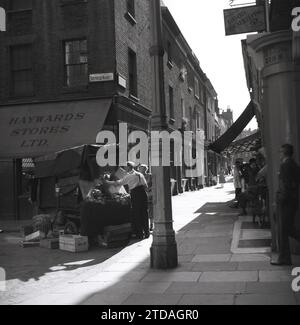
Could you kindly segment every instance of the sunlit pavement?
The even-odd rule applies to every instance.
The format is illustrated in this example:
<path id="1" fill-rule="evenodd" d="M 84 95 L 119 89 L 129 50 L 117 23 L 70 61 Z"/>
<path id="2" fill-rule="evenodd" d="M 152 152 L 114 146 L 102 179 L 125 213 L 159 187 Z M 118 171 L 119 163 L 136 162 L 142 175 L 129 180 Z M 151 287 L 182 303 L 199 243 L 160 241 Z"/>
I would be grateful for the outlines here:
<path id="1" fill-rule="evenodd" d="M 179 261 L 179 266 L 173 270 L 163 271 L 150 269 L 150 254 L 151 238 L 141 242 L 133 242 L 127 247 L 121 250 L 108 250 L 102 249 L 75 255 L 63 252 L 37 249 L 22 249 L 12 245 L 2 245 L 0 253 L 1 263 L 10 270 L 7 283 L 7 292 L 0 292 L 0 304 L 57 304 L 134 305 L 195 305 L 220 304 L 224 305 L 241 304 L 300 304 L 300 296 L 292 292 L 291 286 L 292 280 L 290 267 L 271 267 L 268 253 L 255 253 L 256 248 L 250 253 L 232 254 L 234 231 L 239 220 L 238 211 L 230 208 L 228 202 L 233 199 L 233 183 L 226 183 L 224 189 L 216 187 L 208 188 L 195 192 L 189 192 L 173 198 L 173 214 Z M 14 237 L 7 234 L 4 241 L 3 233 L 0 238 L 1 245 L 8 240 L 13 241 Z M 9 258 L 10 249 L 14 249 L 13 258 Z M 255 238 L 261 236 L 255 232 Z M 3 251 L 4 246 L 9 249 Z"/>

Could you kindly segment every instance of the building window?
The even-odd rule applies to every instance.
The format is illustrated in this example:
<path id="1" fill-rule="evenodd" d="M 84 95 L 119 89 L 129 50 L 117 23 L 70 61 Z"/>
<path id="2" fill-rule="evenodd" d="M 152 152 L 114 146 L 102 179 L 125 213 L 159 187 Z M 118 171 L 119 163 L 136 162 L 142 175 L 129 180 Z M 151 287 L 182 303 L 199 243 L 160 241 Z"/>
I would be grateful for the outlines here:
<path id="1" fill-rule="evenodd" d="M 200 130 L 201 128 L 201 115 L 198 111 L 196 114 L 196 126 L 197 130 Z"/>
<path id="2" fill-rule="evenodd" d="M 127 12 L 133 17 L 135 17 L 135 0 L 127 0 Z"/>
<path id="3" fill-rule="evenodd" d="M 198 80 L 195 76 L 194 81 L 195 96 L 198 100 L 200 97 L 199 81 Z"/>
<path id="4" fill-rule="evenodd" d="M 10 3 L 10 10 L 21 10 L 32 9 L 32 0 L 11 0 Z"/>
<path id="5" fill-rule="evenodd" d="M 186 116 L 185 102 L 183 98 L 181 100 L 181 106 L 182 118 L 185 118 Z"/>
<path id="6" fill-rule="evenodd" d="M 71 41 L 67 41 L 64 43 L 65 59 L 65 82 L 68 87 L 85 86 L 88 84 L 88 57 L 87 44 L 87 40 L 73 40 Z"/>
<path id="7" fill-rule="evenodd" d="M 174 109 L 174 91 L 172 87 L 170 85 L 169 88 L 169 110 L 170 118 L 173 119 L 175 118 Z"/>
<path id="8" fill-rule="evenodd" d="M 136 54 L 133 50 L 129 49 L 128 56 L 128 60 L 129 78 L 129 91 L 130 95 L 135 96 L 133 97 L 138 97 L 137 84 L 137 58 Z"/>
<path id="9" fill-rule="evenodd" d="M 33 74 L 32 47 L 31 43 L 26 45 L 22 45 L 16 46 L 11 47 L 11 70 L 12 86 L 11 90 L 13 96 L 28 96 L 33 95 L 34 88 L 33 87 Z"/>
<path id="10" fill-rule="evenodd" d="M 173 66 L 173 50 L 172 45 L 170 41 L 168 41 L 167 45 L 167 49 L 168 61 L 167 63 L 169 68 L 172 68 Z"/>
<path id="11" fill-rule="evenodd" d="M 190 131 L 193 131 L 193 110 L 191 106 L 189 109 L 189 113 L 190 127 Z"/>
<path id="12" fill-rule="evenodd" d="M 201 103 L 205 104 L 204 103 L 204 91 L 202 87 L 200 87 L 200 99 Z"/>

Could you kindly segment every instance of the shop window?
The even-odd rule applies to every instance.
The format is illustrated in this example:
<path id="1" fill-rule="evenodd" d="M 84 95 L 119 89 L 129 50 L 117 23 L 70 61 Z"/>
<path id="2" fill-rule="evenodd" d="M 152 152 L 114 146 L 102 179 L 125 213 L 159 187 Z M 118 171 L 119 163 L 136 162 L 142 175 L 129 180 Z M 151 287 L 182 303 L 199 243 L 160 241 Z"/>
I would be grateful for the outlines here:
<path id="1" fill-rule="evenodd" d="M 13 11 L 17 10 L 21 10 L 32 9 L 32 0 L 10 0 L 10 10 L 14 10 Z"/>
<path id="2" fill-rule="evenodd" d="M 31 43 L 26 45 L 20 45 L 11 47 L 11 74 L 12 86 L 11 90 L 13 96 L 27 96 L 33 94 L 33 70 L 32 51 L 32 47 Z"/>
<path id="3" fill-rule="evenodd" d="M 129 49 L 128 54 L 128 60 L 129 78 L 129 92 L 131 96 L 138 97 L 137 84 L 137 58 L 136 54 L 133 50 Z"/>
<path id="4" fill-rule="evenodd" d="M 198 80 L 195 76 L 194 81 L 195 96 L 198 100 L 200 97 L 199 81 Z"/>
<path id="5" fill-rule="evenodd" d="M 73 40 L 71 41 L 67 41 L 64 43 L 65 59 L 65 82 L 68 87 L 86 86 L 88 83 L 88 57 L 87 44 L 87 40 Z"/>

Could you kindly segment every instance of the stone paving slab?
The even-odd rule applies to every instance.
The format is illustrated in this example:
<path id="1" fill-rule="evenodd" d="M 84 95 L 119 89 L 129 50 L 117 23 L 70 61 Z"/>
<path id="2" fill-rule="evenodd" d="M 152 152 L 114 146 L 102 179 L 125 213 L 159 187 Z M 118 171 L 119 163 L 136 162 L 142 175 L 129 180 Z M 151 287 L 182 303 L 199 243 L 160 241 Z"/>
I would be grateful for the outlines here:
<path id="1" fill-rule="evenodd" d="M 201 263 L 193 263 L 191 270 L 194 271 L 198 271 L 202 272 L 207 271 L 233 271 L 237 270 L 238 266 L 238 263 L 234 262 L 205 262 Z"/>
<path id="2" fill-rule="evenodd" d="M 201 282 L 254 282 L 258 281 L 258 272 L 256 271 L 232 271 L 234 272 L 226 271 L 222 271 L 220 272 L 203 272 L 199 280 Z"/>
<path id="3" fill-rule="evenodd" d="M 246 282 L 202 282 L 194 283 L 180 282 L 176 282 L 171 284 L 166 291 L 166 293 L 179 294 L 201 294 L 199 295 L 208 294 L 238 294 L 245 293 L 246 287 Z"/>
<path id="4" fill-rule="evenodd" d="M 230 261 L 233 262 L 251 262 L 266 261 L 270 262 L 270 256 L 266 254 L 233 254 Z"/>
<path id="5" fill-rule="evenodd" d="M 177 305 L 181 299 L 181 295 L 163 294 L 133 294 L 127 298 L 122 304 L 123 305 Z"/>
<path id="6" fill-rule="evenodd" d="M 292 294 L 275 294 L 277 295 L 271 294 L 252 294 L 248 295 L 244 295 L 238 296 L 236 298 L 236 305 L 296 305 L 296 299 L 294 295 Z"/>
<path id="7" fill-rule="evenodd" d="M 233 305 L 234 303 L 235 296 L 233 295 L 219 294 L 221 295 L 195 295 L 187 294 L 189 295 L 185 295 L 179 300 L 179 305 Z"/>
<path id="8" fill-rule="evenodd" d="M 292 268 L 285 266 L 275 266 L 271 265 L 269 261 L 259 261 L 257 262 L 253 261 L 251 262 L 239 262 L 238 265 L 237 269 L 241 271 L 263 270 L 277 271 L 280 270 L 288 270 L 288 271 Z"/>
<path id="9" fill-rule="evenodd" d="M 279 293 L 283 294 L 287 294 L 292 293 L 291 284 L 292 283 L 286 282 L 251 282 L 246 284 L 245 292 L 248 294 L 279 294 Z"/>
<path id="10" fill-rule="evenodd" d="M 84 305 L 120 305 L 132 294 L 130 293 L 118 293 L 120 294 L 114 293 L 99 293 L 101 294 L 96 294 L 84 300 L 79 304 Z"/>
<path id="11" fill-rule="evenodd" d="M 121 272 L 99 272 L 98 274 L 88 278 L 83 281 L 85 282 L 111 282 L 122 281 L 133 282 L 140 281 L 147 273 L 147 271 L 132 271 L 127 273 Z"/>
<path id="12" fill-rule="evenodd" d="M 179 272 L 175 271 L 161 272 L 157 271 L 159 272 L 149 272 L 142 280 L 142 282 L 156 282 L 160 281 L 165 282 L 197 282 L 201 275 L 201 272 Z"/>
<path id="13" fill-rule="evenodd" d="M 193 257 L 192 262 L 229 262 L 231 258 L 231 254 L 198 254 Z"/>
<path id="14" fill-rule="evenodd" d="M 287 281 L 287 282 L 291 283 L 293 278 L 292 279 L 291 273 L 290 271 L 284 270 L 282 271 L 259 271 L 259 281 L 262 282 L 283 282 Z"/>

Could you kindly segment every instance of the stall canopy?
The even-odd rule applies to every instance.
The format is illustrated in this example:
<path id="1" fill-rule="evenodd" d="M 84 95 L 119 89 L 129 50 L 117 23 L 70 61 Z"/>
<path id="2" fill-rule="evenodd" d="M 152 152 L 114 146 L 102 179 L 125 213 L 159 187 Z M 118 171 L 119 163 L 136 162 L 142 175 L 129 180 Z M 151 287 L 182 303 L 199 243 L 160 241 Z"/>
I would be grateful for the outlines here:
<path id="1" fill-rule="evenodd" d="M 235 123 L 219 138 L 213 143 L 209 146 L 209 149 L 218 153 L 220 153 L 230 146 L 230 145 L 241 133 L 249 123 L 255 115 L 255 110 L 252 100 Z"/>
<path id="2" fill-rule="evenodd" d="M 224 153 L 229 155 L 244 152 L 248 152 L 255 151 L 259 148 L 261 147 L 261 135 L 260 131 L 258 131 L 248 136 L 235 141 L 231 143 L 229 147 L 225 149 Z"/>
<path id="3" fill-rule="evenodd" d="M 31 158 L 41 156 L 55 152 L 82 145 L 88 143 L 95 143 L 97 135 L 102 129 L 112 103 L 111 99 L 89 99 L 82 101 L 57 102 L 7 106 L 0 106 L 0 137 L 2 140 L 0 143 L 0 158 Z"/>

